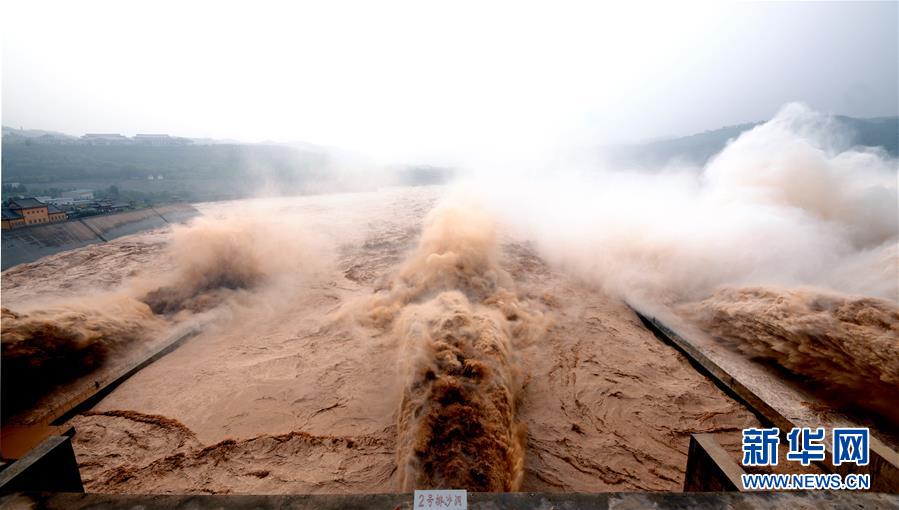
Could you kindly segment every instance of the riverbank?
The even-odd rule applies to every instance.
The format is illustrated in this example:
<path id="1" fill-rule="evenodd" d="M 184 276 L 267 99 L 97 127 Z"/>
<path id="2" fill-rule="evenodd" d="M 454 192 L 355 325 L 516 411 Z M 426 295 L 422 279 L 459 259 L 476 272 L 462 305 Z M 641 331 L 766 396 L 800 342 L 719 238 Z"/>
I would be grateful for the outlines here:
<path id="1" fill-rule="evenodd" d="M 63 222 L 2 231 L 2 262 L 0 268 L 4 270 L 20 264 L 32 262 L 46 256 L 65 251 L 161 227 L 171 223 L 182 223 L 200 214 L 191 204 L 174 204 L 126 212 L 76 219 Z"/>

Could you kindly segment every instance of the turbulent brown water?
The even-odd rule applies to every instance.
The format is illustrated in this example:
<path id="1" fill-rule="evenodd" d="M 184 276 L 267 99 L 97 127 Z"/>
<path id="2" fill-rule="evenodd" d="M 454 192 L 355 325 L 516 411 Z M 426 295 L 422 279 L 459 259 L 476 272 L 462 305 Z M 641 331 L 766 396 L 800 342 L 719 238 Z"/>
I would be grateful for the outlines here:
<path id="1" fill-rule="evenodd" d="M 120 385 L 88 414 L 74 418 L 74 445 L 87 489 L 108 492 L 378 492 L 426 487 L 535 491 L 680 490 L 690 433 L 709 432 L 735 454 L 743 427 L 757 425 L 755 418 L 695 371 L 681 355 L 657 340 L 624 302 L 660 313 L 693 333 L 698 346 L 804 420 L 861 421 L 882 437 L 899 425 L 894 403 L 899 396 L 897 162 L 875 148 L 843 147 L 837 120 L 796 104 L 785 106 L 772 120 L 741 134 L 702 168 L 673 167 L 655 172 L 604 171 L 477 171 L 465 188 L 393 188 L 377 192 L 200 204 L 204 216 L 188 224 L 62 253 L 3 272 L 3 425 L 30 426 L 181 330 L 202 327 L 202 333 Z"/>
<path id="2" fill-rule="evenodd" d="M 899 304 L 883 299 L 841 295 L 812 289 L 753 288 L 723 289 L 702 302 L 685 307 L 686 313 L 707 330 L 733 348 L 753 358 L 772 363 L 805 380 L 806 384 L 819 390 L 826 400 L 842 405 L 850 404 L 866 410 L 870 416 L 884 418 L 899 428 L 899 411 L 895 408 L 899 399 Z"/>
<path id="3" fill-rule="evenodd" d="M 404 385 L 399 409 L 397 447 L 399 488 L 408 491 L 416 488 L 465 487 L 472 491 L 490 492 L 518 490 L 524 470 L 525 429 L 516 414 L 521 396 L 521 377 L 515 345 L 533 335 L 540 315 L 524 310 L 529 306 L 514 294 L 510 276 L 498 266 L 495 228 L 490 219 L 473 207 L 443 206 L 432 212 L 426 220 L 419 245 L 386 288 L 371 300 L 367 318 L 381 327 L 390 325 L 400 347 L 401 377 Z"/>
<path id="4" fill-rule="evenodd" d="M 135 343 L 141 342 L 160 332 L 160 325 L 146 307 L 137 302 L 125 299 L 94 300 L 81 305 L 71 304 L 24 313 L 16 313 L 5 308 L 2 309 L 2 412 L 5 417 L 15 413 L 28 406 L 57 385 L 94 371 Z"/>
<path id="5" fill-rule="evenodd" d="M 219 221 L 199 218 L 187 229 L 177 229 L 169 251 L 174 268 L 168 281 L 157 287 L 149 282 L 143 284 L 153 288 L 140 297 L 141 301 L 147 304 L 155 314 L 172 315 L 181 311 L 200 312 L 216 306 L 229 299 L 235 291 L 254 287 L 275 273 L 272 260 L 281 261 L 280 257 L 273 259 L 259 246 L 269 246 L 274 232 L 266 223 L 251 220 Z"/>
<path id="6" fill-rule="evenodd" d="M 124 362 L 129 351 L 139 351 L 165 332 L 166 327 L 235 298 L 236 291 L 250 288 L 272 275 L 273 263 L 260 252 L 257 237 L 270 236 L 267 225 L 236 221 L 211 221 L 201 217 L 188 228 L 176 227 L 166 251 L 170 270 L 161 274 L 140 276 L 133 273 L 115 289 L 98 289 L 65 299 L 51 294 L 45 300 L 23 300 L 24 314 L 3 308 L 2 336 L 3 376 L 3 409 L 4 421 L 57 387 L 116 362 Z M 119 260 L 84 259 L 72 256 L 80 261 L 78 269 L 83 271 L 87 265 L 97 272 L 109 271 Z M 13 280 L 12 289 L 20 288 L 14 275 L 29 274 L 42 264 L 31 264 L 7 273 L 3 283 Z M 17 292 L 7 290 L 6 297 Z M 175 318 L 182 310 L 188 313 Z"/>
<path id="7" fill-rule="evenodd" d="M 86 414 L 74 418 L 74 446 L 87 490 L 103 492 L 327 493 L 378 492 L 448 486 L 478 490 L 579 491 L 680 490 L 690 433 L 711 432 L 730 451 L 738 450 L 739 430 L 758 421 L 694 370 L 680 354 L 658 341 L 622 301 L 594 285 L 551 268 L 524 240 L 512 236 L 475 205 L 444 199 L 442 188 L 410 188 L 358 194 L 201 204 L 205 217 L 185 227 L 148 233 L 57 255 L 3 272 L 4 369 L 8 344 L 37 342 L 48 323 L 69 317 L 60 310 L 78 305 L 80 329 L 109 320 L 113 331 L 128 332 L 129 316 L 101 303 L 110 300 L 138 313 L 141 333 L 94 337 L 70 334 L 64 356 L 97 342 L 128 353 L 180 324 L 203 320 L 204 330 L 180 348 L 136 374 Z M 694 309 L 696 321 L 721 338 L 731 338 L 752 356 L 768 356 L 801 375 L 803 363 L 777 358 L 779 342 L 802 344 L 785 322 L 821 314 L 842 318 L 844 330 L 818 317 L 834 346 L 855 334 L 852 369 L 875 367 L 878 360 L 862 361 L 864 341 L 888 343 L 896 311 L 879 302 L 808 301 L 796 294 L 786 301 L 799 303 L 766 318 L 784 299 L 757 289 L 719 294 Z M 735 320 L 754 333 L 741 337 L 724 326 Z M 119 358 L 84 358 L 104 369 Z M 894 371 L 883 369 L 882 383 L 893 384 Z"/>

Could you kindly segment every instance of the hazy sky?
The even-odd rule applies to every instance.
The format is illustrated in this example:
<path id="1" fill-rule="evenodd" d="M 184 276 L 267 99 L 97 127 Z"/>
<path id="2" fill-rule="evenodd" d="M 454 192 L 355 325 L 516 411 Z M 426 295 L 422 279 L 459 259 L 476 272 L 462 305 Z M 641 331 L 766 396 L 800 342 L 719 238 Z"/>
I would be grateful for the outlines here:
<path id="1" fill-rule="evenodd" d="M 340 146 L 387 158 L 456 154 L 484 150 L 526 151 L 564 141 L 608 143 L 700 131 L 724 125 L 770 118 L 784 102 L 800 100 L 819 110 L 857 116 L 897 115 L 898 16 L 897 3 L 855 3 L 727 4 L 555 2 L 306 2 L 99 1 L 55 2 L 8 0 L 3 7 L 2 124 L 67 132 L 169 133 L 185 136 L 309 142 Z"/>

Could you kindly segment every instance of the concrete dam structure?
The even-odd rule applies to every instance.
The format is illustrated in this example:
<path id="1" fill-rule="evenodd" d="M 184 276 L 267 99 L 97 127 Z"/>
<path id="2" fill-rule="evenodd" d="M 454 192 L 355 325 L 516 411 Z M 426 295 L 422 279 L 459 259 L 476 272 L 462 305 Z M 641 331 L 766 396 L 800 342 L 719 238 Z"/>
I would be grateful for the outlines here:
<path id="1" fill-rule="evenodd" d="M 69 250 L 164 226 L 170 223 L 180 223 L 196 216 L 200 213 L 190 204 L 174 204 L 114 214 L 75 219 L 64 222 L 2 231 L 2 270 L 24 263 L 32 262 L 43 257 L 63 251 Z"/>

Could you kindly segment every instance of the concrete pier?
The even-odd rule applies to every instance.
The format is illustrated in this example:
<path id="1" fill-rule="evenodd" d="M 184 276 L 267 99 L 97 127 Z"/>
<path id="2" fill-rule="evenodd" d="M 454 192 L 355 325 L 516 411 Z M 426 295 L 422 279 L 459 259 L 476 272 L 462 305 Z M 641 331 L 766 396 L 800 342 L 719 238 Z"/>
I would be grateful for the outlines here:
<path id="1" fill-rule="evenodd" d="M 635 312 L 647 328 L 663 341 L 674 347 L 688 358 L 700 372 L 706 375 L 722 389 L 755 414 L 764 425 L 778 427 L 785 442 L 785 434 L 794 427 L 827 425 L 823 423 L 803 422 L 782 412 L 746 383 L 708 356 L 701 348 L 672 330 L 653 317 L 648 316 L 636 310 Z M 871 433 L 870 442 L 870 463 L 864 467 L 848 463 L 836 469 L 830 461 L 823 461 L 814 463 L 827 472 L 838 473 L 844 476 L 849 473 L 871 475 L 871 490 L 899 494 L 899 454 Z M 833 455 L 829 445 L 825 444 L 829 457 Z"/>

